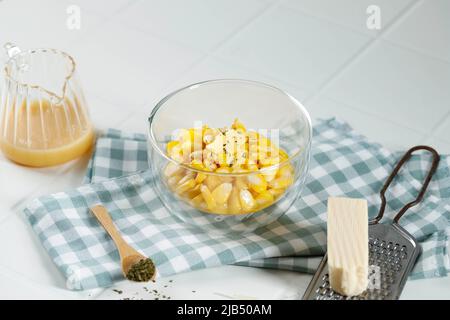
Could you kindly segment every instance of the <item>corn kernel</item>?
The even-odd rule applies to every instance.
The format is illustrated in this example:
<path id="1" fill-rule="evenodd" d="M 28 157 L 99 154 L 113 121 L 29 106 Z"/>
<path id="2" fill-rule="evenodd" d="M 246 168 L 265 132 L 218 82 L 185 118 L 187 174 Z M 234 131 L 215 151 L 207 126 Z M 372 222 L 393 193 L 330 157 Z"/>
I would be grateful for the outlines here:
<path id="1" fill-rule="evenodd" d="M 280 161 L 284 161 L 290 158 L 289 157 L 288 155 L 284 150 L 278 149 L 280 160 Z"/>
<path id="2" fill-rule="evenodd" d="M 190 141 L 183 141 L 180 146 L 182 151 L 183 157 L 190 154 L 193 148 L 193 143 Z"/>
<path id="3" fill-rule="evenodd" d="M 196 184 L 194 179 L 190 179 L 179 185 L 175 190 L 176 192 L 180 194 L 185 192 L 189 190 L 190 189 L 194 188 Z"/>
<path id="4" fill-rule="evenodd" d="M 274 189 L 284 189 L 290 186 L 293 182 L 293 178 L 291 177 L 279 177 L 269 182 L 269 186 Z"/>
<path id="5" fill-rule="evenodd" d="M 204 184 L 210 189 L 208 190 L 213 190 L 222 183 L 222 182 L 221 178 L 215 175 L 208 175 L 204 181 L 203 184 Z"/>
<path id="6" fill-rule="evenodd" d="M 286 164 L 279 168 L 279 170 L 277 174 L 277 177 L 292 177 L 294 173 L 294 171 L 292 165 L 288 164 Z"/>
<path id="7" fill-rule="evenodd" d="M 232 189 L 232 184 L 230 183 L 223 183 L 217 187 L 213 190 L 212 195 L 215 200 L 216 204 L 225 204 L 227 201 L 231 193 Z"/>
<path id="8" fill-rule="evenodd" d="M 260 174 L 255 174 L 248 176 L 247 181 L 248 179 L 250 189 L 258 193 L 260 193 L 266 190 L 267 188 L 267 183 L 264 177 Z"/>
<path id="9" fill-rule="evenodd" d="M 216 204 L 216 206 L 214 210 L 215 213 L 226 214 L 228 213 L 228 207 L 227 203 L 222 203 L 224 204 Z"/>
<path id="10" fill-rule="evenodd" d="M 167 177 L 171 177 L 175 175 L 182 174 L 183 172 L 183 168 L 180 166 L 173 163 L 168 163 L 164 170 L 164 175 Z"/>
<path id="11" fill-rule="evenodd" d="M 200 185 L 196 184 L 192 189 L 188 190 L 185 192 L 185 196 L 189 198 L 190 199 L 192 199 L 196 197 L 201 194 L 200 187 Z"/>
<path id="12" fill-rule="evenodd" d="M 253 172 L 255 172 L 259 170 L 259 168 L 257 164 L 253 163 L 248 163 L 246 166 L 248 170 L 248 171 Z"/>
<path id="13" fill-rule="evenodd" d="M 215 170 L 215 172 L 220 173 L 230 173 L 232 171 L 229 167 L 225 166 L 226 167 L 221 167 Z M 223 182 L 232 182 L 233 180 L 233 178 L 231 177 L 222 176 L 218 176 L 219 179 Z"/>
<path id="14" fill-rule="evenodd" d="M 189 155 L 190 165 L 194 164 L 195 165 L 203 165 L 202 158 L 202 151 L 200 150 L 196 150 L 198 151 L 192 151 Z"/>
<path id="15" fill-rule="evenodd" d="M 249 172 L 249 170 L 241 167 L 240 165 L 235 165 L 231 168 L 231 172 L 234 173 L 240 173 Z"/>
<path id="16" fill-rule="evenodd" d="M 276 198 L 282 194 L 283 194 L 285 190 L 283 189 L 271 189 L 273 188 L 267 190 L 267 192 L 268 192 L 275 198 Z"/>
<path id="17" fill-rule="evenodd" d="M 233 123 L 231 127 L 236 130 L 240 129 L 242 132 L 246 132 L 246 128 L 242 122 L 236 118 Z"/>
<path id="18" fill-rule="evenodd" d="M 210 210 L 214 210 L 215 206 L 216 206 L 216 202 L 207 186 L 202 184 L 200 188 L 201 193 L 207 205 L 207 208 Z"/>
<path id="19" fill-rule="evenodd" d="M 188 181 L 192 179 L 194 179 L 195 174 L 193 173 L 195 172 L 189 171 L 182 179 L 178 181 L 179 186 L 180 185 L 183 184 Z"/>
<path id="20" fill-rule="evenodd" d="M 191 140 L 192 142 L 194 151 L 199 151 L 201 152 L 203 146 L 202 143 L 202 128 L 200 127 L 195 127 L 197 128 L 190 129 Z"/>
<path id="21" fill-rule="evenodd" d="M 270 156 L 272 157 L 260 158 L 259 163 L 263 166 L 271 166 L 279 163 L 279 159 L 276 157 L 274 157 Z"/>
<path id="22" fill-rule="evenodd" d="M 255 199 L 255 200 L 258 206 L 263 207 L 264 207 L 270 204 L 274 201 L 274 197 L 270 192 L 266 191 L 265 191 L 257 195 Z"/>
<path id="23" fill-rule="evenodd" d="M 183 162 L 184 158 L 183 155 L 183 151 L 180 145 L 178 144 L 176 145 L 175 145 L 171 148 L 171 152 L 169 155 L 171 158 L 178 162 Z"/>
<path id="24" fill-rule="evenodd" d="M 248 187 L 247 179 L 244 177 L 236 177 L 234 183 L 236 188 L 241 189 L 247 189 Z"/>
<path id="25" fill-rule="evenodd" d="M 167 143 L 167 153 L 170 155 L 172 152 L 173 147 L 177 146 L 178 144 L 179 146 L 179 141 L 173 140 L 175 141 L 171 141 Z"/>
<path id="26" fill-rule="evenodd" d="M 191 134 L 191 130 L 184 129 L 180 129 L 178 133 L 178 141 L 181 143 L 185 142 L 189 142 L 193 141 L 193 130 Z M 191 139 L 192 136 L 192 141 Z"/>
<path id="27" fill-rule="evenodd" d="M 201 207 L 202 204 L 204 204 L 204 200 L 202 195 L 201 193 L 195 197 L 191 200 L 191 204 L 195 206 L 196 207 Z"/>
<path id="28" fill-rule="evenodd" d="M 218 136 L 219 132 L 217 129 L 211 128 L 206 128 L 203 133 L 203 141 L 205 144 L 209 144 L 213 142 L 216 136 L 217 134 Z"/>
<path id="29" fill-rule="evenodd" d="M 210 171 L 216 170 L 217 166 L 214 161 L 213 159 L 204 158 L 203 163 L 205 167 L 205 170 Z"/>
<path id="30" fill-rule="evenodd" d="M 260 135 L 258 139 L 258 150 L 263 153 L 267 153 L 267 152 L 271 151 L 272 147 L 270 139 L 269 139 L 265 137 Z"/>
<path id="31" fill-rule="evenodd" d="M 271 181 L 275 178 L 278 171 L 278 169 L 276 168 L 274 169 L 270 169 L 262 170 L 262 174 L 267 182 Z"/>
<path id="32" fill-rule="evenodd" d="M 240 194 L 240 189 L 233 187 L 230 196 L 228 200 L 228 203 L 229 213 L 236 214 L 241 213 L 242 211 L 242 207 L 240 203 L 239 192 Z"/>
<path id="33" fill-rule="evenodd" d="M 245 189 L 241 189 L 240 192 L 239 197 L 241 206 L 244 211 L 250 211 L 254 208 L 256 204 L 254 199 L 252 195 L 249 190 Z"/>
<path id="34" fill-rule="evenodd" d="M 171 177 L 167 180 L 168 185 L 172 188 L 174 188 L 183 177 L 180 175 L 175 175 Z"/>
<path id="35" fill-rule="evenodd" d="M 207 175 L 203 173 L 199 173 L 201 172 L 197 173 L 196 177 L 195 179 L 196 183 L 200 184 L 201 183 L 206 179 Z"/>
<path id="36" fill-rule="evenodd" d="M 190 166 L 194 168 L 194 169 L 201 170 L 205 170 L 205 167 L 202 161 L 198 159 L 195 159 L 191 161 Z"/>

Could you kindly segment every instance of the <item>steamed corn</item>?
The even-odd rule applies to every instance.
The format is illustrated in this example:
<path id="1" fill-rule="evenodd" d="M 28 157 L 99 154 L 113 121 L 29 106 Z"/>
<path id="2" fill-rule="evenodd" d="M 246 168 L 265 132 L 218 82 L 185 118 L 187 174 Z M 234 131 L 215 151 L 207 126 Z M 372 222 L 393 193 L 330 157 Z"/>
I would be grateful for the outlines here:
<path id="1" fill-rule="evenodd" d="M 238 214 L 255 212 L 269 206 L 279 199 L 293 183 L 295 174 L 293 166 L 288 162 L 289 156 L 285 151 L 278 148 L 273 141 L 261 134 L 247 129 L 241 121 L 236 118 L 230 128 L 211 128 L 207 126 L 187 129 L 180 129 L 176 139 L 167 143 L 166 148 L 168 156 L 186 166 L 170 163 L 164 168 L 163 174 L 170 189 L 176 194 L 197 209 L 211 213 L 228 214 Z M 186 165 L 194 169 L 189 170 Z"/>

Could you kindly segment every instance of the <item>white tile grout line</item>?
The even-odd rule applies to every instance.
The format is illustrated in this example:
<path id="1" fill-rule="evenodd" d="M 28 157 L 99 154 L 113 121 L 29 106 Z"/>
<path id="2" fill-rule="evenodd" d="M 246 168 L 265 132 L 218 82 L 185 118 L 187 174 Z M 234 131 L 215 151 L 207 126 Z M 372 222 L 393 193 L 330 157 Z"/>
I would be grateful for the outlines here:
<path id="1" fill-rule="evenodd" d="M 335 98 L 322 94 L 321 97 L 336 103 L 343 106 L 345 108 L 347 108 L 367 116 L 378 119 L 378 120 L 382 120 L 396 126 L 409 130 L 418 134 L 424 137 L 424 139 L 427 135 L 428 134 L 424 131 L 417 130 L 416 128 L 410 127 L 406 125 L 398 123 L 390 118 L 388 117 L 384 117 L 376 113 L 373 113 L 369 111 L 360 109 L 353 105 Z"/>
<path id="2" fill-rule="evenodd" d="M 436 56 L 418 48 L 413 47 L 401 42 L 394 41 L 389 39 L 385 37 L 388 32 L 384 32 L 382 36 L 380 36 L 380 33 L 372 34 L 363 32 L 357 28 L 342 23 L 328 18 L 324 16 L 317 15 L 306 10 L 291 6 L 285 3 L 282 5 L 292 10 L 316 19 L 326 21 L 330 23 L 335 24 L 364 36 L 367 36 L 374 39 L 376 38 L 380 41 L 383 41 L 395 45 L 404 49 L 427 57 L 444 63 L 450 64 L 450 59 L 447 59 Z M 408 5 L 411 5 L 415 2 L 412 2 Z M 394 18 L 391 23 L 396 19 Z M 405 9 L 408 7 L 406 5 Z"/>
<path id="3" fill-rule="evenodd" d="M 386 38 L 384 33 L 381 38 L 380 33 L 367 33 L 363 32 L 359 29 L 350 25 L 345 24 L 320 15 L 315 14 L 305 9 L 303 9 L 289 5 L 286 0 L 284 0 L 283 6 L 292 10 L 308 16 L 335 24 L 353 31 L 362 35 L 368 36 L 372 38 L 377 38 L 388 43 L 392 44 L 421 55 L 426 56 L 432 59 L 438 60 L 438 61 L 450 64 L 450 59 L 446 59 L 438 56 L 436 56 L 418 48 L 413 47 L 401 42 L 394 41 Z M 413 5 L 412 1 L 409 5 Z M 393 21 L 396 19 L 394 17 Z M 420 2 L 423 3 L 424 1 Z"/>
<path id="4" fill-rule="evenodd" d="M 319 15 L 321 14 L 316 14 L 311 12 L 306 9 L 295 7 L 286 2 L 289 0 L 281 0 L 282 2 L 281 4 L 284 8 L 289 9 L 296 13 L 307 16 L 311 18 L 333 24 L 358 34 L 364 36 L 371 38 L 376 38 L 379 32 L 375 33 L 368 32 L 364 32 L 359 29 L 356 27 L 346 24 L 343 23 L 336 20 L 333 20 L 325 16 Z"/>
<path id="5" fill-rule="evenodd" d="M 394 26 L 398 23 L 397 21 L 404 19 L 412 11 L 421 5 L 425 1 L 421 0 L 414 2 L 414 1 L 404 8 L 403 12 L 399 14 L 380 32 L 375 35 L 371 35 L 370 33 L 364 33 L 357 29 L 322 16 L 317 15 L 307 11 L 290 6 L 286 4 L 286 0 L 281 0 L 283 5 L 287 8 L 291 9 L 296 12 L 307 15 L 314 18 L 338 25 L 363 35 L 369 36 L 372 39 L 356 53 L 353 59 L 356 59 L 366 51 L 370 49 L 370 46 L 377 42 L 385 42 L 436 61 L 441 63 L 450 64 L 450 61 L 428 53 L 417 48 L 412 47 L 399 42 L 393 41 L 388 39 L 383 36 L 391 31 Z M 450 110 L 435 125 L 433 129 L 428 133 L 423 132 L 397 123 L 393 121 L 390 122 L 418 133 L 424 135 L 427 139 L 433 137 L 434 133 L 439 130 L 440 127 L 445 124 L 446 120 L 450 118 Z M 325 82 L 319 87 L 319 91 L 322 92 L 334 81 L 333 74 L 329 80 L 330 83 Z M 309 96 L 307 96 L 304 100 L 307 104 L 310 100 L 314 101 L 320 93 L 314 92 Z M 348 65 L 344 65 L 342 69 L 337 71 L 335 78 L 339 77 L 339 74 L 345 71 L 353 61 L 350 60 Z M 348 107 L 356 110 L 356 108 L 340 101 L 326 97 L 326 98 L 348 106 Z M 374 116 L 374 114 L 358 109 L 360 111 L 368 115 Z"/>
<path id="6" fill-rule="evenodd" d="M 98 16 L 99 16 L 108 20 L 112 18 L 124 10 L 125 10 L 139 2 L 139 0 L 128 0 L 128 1 L 120 6 L 115 10 L 109 14 L 107 15 L 95 10 L 85 9 L 87 8 L 83 8 L 81 9 L 85 10 L 91 14 Z"/>
<path id="7" fill-rule="evenodd" d="M 245 28 L 257 21 L 260 17 L 276 8 L 282 0 L 278 0 L 278 1 L 271 3 L 261 10 L 240 27 L 236 28 L 234 32 L 220 43 L 216 45 L 214 49 L 210 51 L 212 53 L 218 51 L 223 45 L 227 43 Z M 206 59 L 211 55 L 207 54 L 202 56 L 189 65 L 186 69 L 181 72 L 173 79 L 168 81 L 168 82 L 161 91 L 161 96 L 169 88 L 186 74 Z M 17 210 L 21 209 L 22 204 L 23 205 L 37 194 L 39 187 L 37 187 L 10 207 L 11 211 L 0 219 L 0 224 L 13 214 Z M 73 166 L 56 171 L 56 174 L 64 174 L 76 169 Z M 138 111 L 133 111 L 120 121 L 117 125 L 131 118 Z M 100 96 L 93 92 L 89 92 L 92 96 L 106 103 L 111 103 Z M 138 1 L 132 0 L 125 5 L 120 9 L 122 10 L 138 3 Z M 113 15 L 117 14 L 121 10 L 117 10 Z M 138 30 L 144 34 L 148 33 L 141 30 Z M 142 103 L 143 107 L 149 103 Z M 50 180 L 52 181 L 58 178 L 56 175 L 55 178 Z M 162 38 L 165 42 L 169 39 Z M 98 13 L 91 12 L 91 14 L 96 14 Z M 120 23 L 118 20 L 114 22 Z M 178 42 L 173 41 L 178 45 Z M 152 37 L 154 35 L 149 33 Z M 117 106 L 119 105 L 115 104 L 113 105 Z"/>
<path id="8" fill-rule="evenodd" d="M 400 13 L 386 26 L 381 30 L 377 37 L 372 38 L 364 45 L 335 71 L 331 74 L 329 78 L 324 81 L 312 94 L 304 99 L 304 104 L 310 103 L 319 97 L 321 93 L 331 85 L 336 80 L 349 68 L 357 62 L 374 46 L 378 43 L 377 41 L 381 36 L 387 32 L 393 27 L 402 21 L 407 15 L 425 0 L 418 0 L 411 3 Z"/>
<path id="9" fill-rule="evenodd" d="M 431 139 L 431 138 L 435 137 L 435 136 L 436 132 L 437 132 L 445 125 L 447 120 L 449 120 L 450 122 L 450 109 L 438 122 L 435 126 L 426 137 Z M 444 141 L 448 141 L 446 140 L 450 138 L 444 139 L 438 136 L 436 136 L 436 138 L 438 138 Z M 450 108 L 450 104 L 449 102 L 449 106 Z M 449 134 L 450 136 L 450 131 Z"/>
<path id="10" fill-rule="evenodd" d="M 403 49 L 403 50 L 412 52 L 441 63 L 450 64 L 450 60 L 431 54 L 425 51 L 406 44 L 388 39 L 384 37 L 379 39 L 379 41 L 385 42 Z"/>
<path id="11" fill-rule="evenodd" d="M 166 41 L 169 41 L 175 44 L 203 54 L 200 58 L 196 60 L 166 83 L 166 85 L 160 90 L 161 100 L 167 93 L 168 89 L 185 75 L 203 62 L 210 57 L 216 58 L 213 54 L 218 51 L 227 43 L 243 30 L 257 21 L 260 17 L 265 15 L 273 10 L 283 0 L 279 0 L 269 4 L 252 17 L 248 19 L 245 23 L 238 27 L 228 36 L 210 50 L 200 50 L 196 48 L 191 47 L 173 40 L 169 40 L 149 32 L 139 29 L 142 32 Z M 137 29 L 124 23 L 122 23 L 128 27 L 132 28 L 136 30 Z M 120 23 L 122 22 L 118 21 L 116 22 Z"/>
<path id="12" fill-rule="evenodd" d="M 264 16 L 276 9 L 280 4 L 284 0 L 278 0 L 268 4 L 262 9 L 251 17 L 245 22 L 239 26 L 235 28 L 235 30 L 226 37 L 212 48 L 208 51 L 208 55 L 213 54 L 219 50 L 233 39 L 244 30 L 248 28 Z"/>

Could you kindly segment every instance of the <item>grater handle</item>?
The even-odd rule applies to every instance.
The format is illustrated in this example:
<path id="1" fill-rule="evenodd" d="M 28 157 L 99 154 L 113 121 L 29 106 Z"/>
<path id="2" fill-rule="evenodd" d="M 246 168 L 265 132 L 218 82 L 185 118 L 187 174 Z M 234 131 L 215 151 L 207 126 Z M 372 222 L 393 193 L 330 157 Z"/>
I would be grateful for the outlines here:
<path id="1" fill-rule="evenodd" d="M 408 209 L 416 205 L 421 201 L 432 178 L 438 166 L 440 159 L 440 157 L 436 150 L 429 146 L 420 145 L 411 148 L 407 151 L 399 161 L 395 167 L 391 174 L 387 179 L 380 192 L 381 202 L 381 206 L 379 212 L 377 216 L 374 220 L 374 224 L 375 223 L 379 222 L 382 218 L 384 214 L 386 203 L 385 193 L 389 186 L 400 170 L 403 165 L 408 161 L 413 153 L 418 150 L 424 150 L 429 151 L 432 155 L 432 163 L 429 171 L 423 183 L 423 185 L 416 199 L 406 204 L 397 214 L 394 219 L 394 223 L 398 223 L 399 220 L 404 214 Z"/>

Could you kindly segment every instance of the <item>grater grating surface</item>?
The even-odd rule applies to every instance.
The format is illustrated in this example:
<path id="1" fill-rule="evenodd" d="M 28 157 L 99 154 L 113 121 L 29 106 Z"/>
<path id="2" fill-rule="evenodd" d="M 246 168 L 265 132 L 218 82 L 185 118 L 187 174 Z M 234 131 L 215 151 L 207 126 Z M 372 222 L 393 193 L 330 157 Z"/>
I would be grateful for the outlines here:
<path id="1" fill-rule="evenodd" d="M 375 219 L 369 222 L 369 287 L 361 295 L 350 297 L 343 296 L 332 290 L 329 280 L 327 261 L 327 254 L 322 260 L 303 297 L 306 300 L 394 300 L 399 298 L 408 277 L 421 251 L 420 245 L 407 231 L 398 224 L 399 220 L 408 209 L 421 201 L 439 162 L 439 154 L 429 146 L 416 146 L 407 151 L 398 163 L 380 191 L 381 205 L 379 213 Z M 390 184 L 397 174 L 402 166 L 416 150 L 426 150 L 432 153 L 433 161 L 430 170 L 416 199 L 403 207 L 395 217 L 392 224 L 380 224 L 386 205 L 385 193 Z"/>

